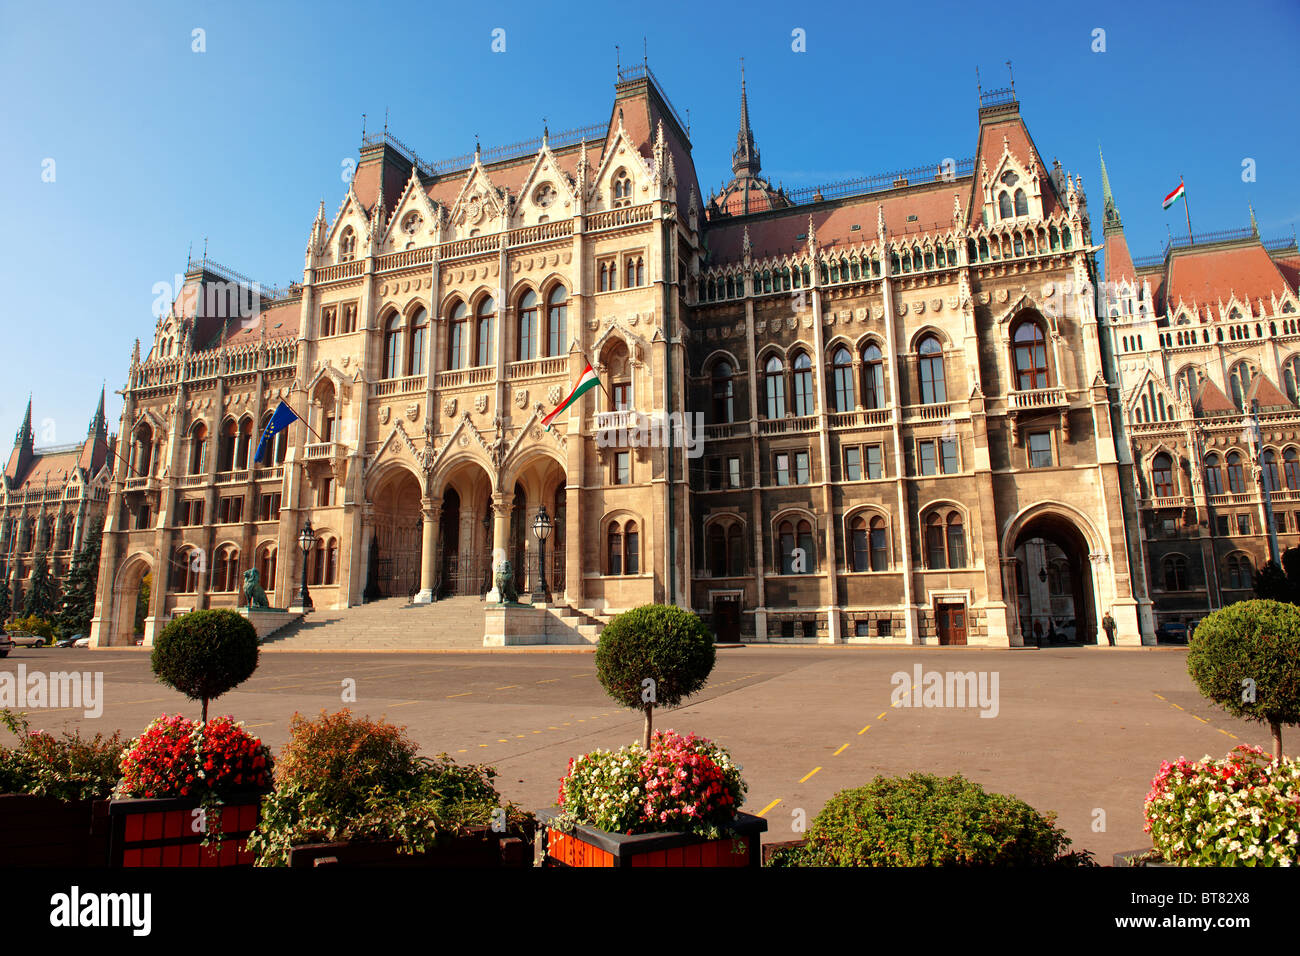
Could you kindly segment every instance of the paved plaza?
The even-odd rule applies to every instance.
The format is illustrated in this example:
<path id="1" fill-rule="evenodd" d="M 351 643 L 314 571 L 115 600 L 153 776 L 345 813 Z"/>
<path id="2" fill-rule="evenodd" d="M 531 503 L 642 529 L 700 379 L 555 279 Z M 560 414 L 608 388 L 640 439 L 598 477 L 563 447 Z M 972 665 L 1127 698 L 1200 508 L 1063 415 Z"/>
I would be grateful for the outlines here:
<path id="1" fill-rule="evenodd" d="M 1161 760 L 1223 753 L 1241 741 L 1268 746 L 1266 728 L 1228 717 L 1199 696 L 1186 673 L 1185 648 L 1095 648 L 1022 649 L 748 646 L 718 650 L 718 663 L 706 688 L 683 707 L 657 712 L 655 726 L 705 735 L 727 746 L 743 766 L 750 789 L 745 808 L 770 819 L 769 840 L 789 839 L 800 810 L 810 820 L 833 793 L 883 774 L 960 772 L 991 790 L 1014 793 L 1041 811 L 1054 811 L 1076 847 L 1090 849 L 1106 864 L 1113 852 L 1150 845 L 1142 830 L 1142 801 Z M 550 806 L 569 758 L 598 747 L 613 748 L 639 739 L 641 716 L 613 705 L 600 687 L 589 649 L 512 652 L 434 653 L 265 653 L 253 678 L 212 705 L 213 714 L 232 713 L 277 750 L 287 740 L 289 716 L 342 708 L 404 724 L 423 751 L 496 766 L 500 791 L 526 808 Z M 0 671 L 98 671 L 104 674 L 103 715 L 93 720 L 77 709 L 29 709 L 33 729 L 136 733 L 163 711 L 198 717 L 199 706 L 153 680 L 147 650 L 17 649 L 0 663 Z M 924 672 L 976 672 L 990 692 L 997 674 L 996 716 L 982 717 L 977 700 L 964 707 L 894 706 L 894 673 L 913 675 L 918 664 Z M 355 681 L 355 702 L 343 700 L 347 681 Z"/>

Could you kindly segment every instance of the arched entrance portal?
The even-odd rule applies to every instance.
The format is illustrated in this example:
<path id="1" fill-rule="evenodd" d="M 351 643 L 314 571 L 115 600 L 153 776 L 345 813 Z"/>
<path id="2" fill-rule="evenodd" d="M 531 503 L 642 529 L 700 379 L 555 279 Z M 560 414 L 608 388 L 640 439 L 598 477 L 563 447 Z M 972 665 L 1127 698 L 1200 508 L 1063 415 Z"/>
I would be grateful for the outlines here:
<path id="1" fill-rule="evenodd" d="M 457 465 L 453 465 L 442 485 L 441 504 L 438 518 L 436 576 L 440 596 L 485 594 L 491 587 L 492 531 L 491 479 L 478 462 L 464 461 Z"/>
<path id="2" fill-rule="evenodd" d="M 373 542 L 368 560 L 373 562 L 373 583 L 380 597 L 408 597 L 420 590 L 420 579 L 423 523 L 419 480 L 407 470 L 396 470 L 377 487 L 372 497 Z"/>
<path id="3" fill-rule="evenodd" d="M 1043 644 L 1053 637 L 1058 642 L 1076 641 L 1087 644 L 1096 643 L 1097 628 L 1095 587 L 1088 544 L 1084 535 L 1067 516 L 1044 512 L 1026 522 L 1015 538 L 1015 602 L 1022 642 L 1026 645 Z"/>
<path id="4" fill-rule="evenodd" d="M 533 526 L 539 510 L 544 505 L 552 523 L 545 550 L 545 577 L 547 589 L 554 601 L 566 593 L 566 542 L 567 498 L 565 472 L 558 460 L 546 454 L 534 454 L 525 460 L 509 474 L 513 489 L 508 549 L 509 555 L 516 572 L 516 584 L 522 596 L 532 593 L 539 581 L 539 545 Z"/>
<path id="5" fill-rule="evenodd" d="M 143 636 L 147 623 L 137 632 L 137 620 L 151 614 L 151 608 L 143 608 L 144 615 L 138 613 L 144 579 L 150 575 L 151 586 L 157 586 L 152 577 L 153 568 L 152 562 L 146 555 L 136 554 L 127 559 L 120 568 L 113 586 L 111 626 L 101 643 L 111 646 L 130 646 L 134 644 L 138 632 Z"/>

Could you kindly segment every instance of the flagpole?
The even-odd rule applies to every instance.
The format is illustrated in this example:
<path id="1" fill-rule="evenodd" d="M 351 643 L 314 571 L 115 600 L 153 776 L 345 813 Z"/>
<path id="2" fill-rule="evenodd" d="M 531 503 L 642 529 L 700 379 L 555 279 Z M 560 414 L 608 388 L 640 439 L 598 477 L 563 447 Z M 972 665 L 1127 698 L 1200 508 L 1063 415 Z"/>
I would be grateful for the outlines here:
<path id="1" fill-rule="evenodd" d="M 1185 186 L 1182 174 L 1180 174 L 1180 185 L 1182 188 L 1182 199 L 1183 197 L 1187 225 L 1189 233 L 1189 244 L 1194 245 L 1194 238 L 1190 222 L 1190 217 L 1189 204 L 1187 198 Z"/>
<path id="2" fill-rule="evenodd" d="M 611 408 L 614 404 L 613 398 L 606 385 L 597 377 L 597 382 L 608 398 Z M 594 367 L 585 351 L 580 349 L 580 353 L 588 366 Z"/>

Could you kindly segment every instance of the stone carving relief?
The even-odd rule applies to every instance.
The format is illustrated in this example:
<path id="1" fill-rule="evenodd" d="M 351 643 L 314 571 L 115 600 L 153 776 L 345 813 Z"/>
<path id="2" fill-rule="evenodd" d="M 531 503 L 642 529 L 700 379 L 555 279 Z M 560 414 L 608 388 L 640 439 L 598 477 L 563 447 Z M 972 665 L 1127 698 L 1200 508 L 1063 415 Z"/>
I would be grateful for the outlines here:
<path id="1" fill-rule="evenodd" d="M 557 385 L 552 385 L 549 390 L 547 398 L 550 405 L 556 406 L 560 403 L 564 396 L 564 392 L 561 386 Z"/>
<path id="2" fill-rule="evenodd" d="M 408 421 L 414 422 L 419 418 L 419 404 L 414 402 L 408 404 L 405 409 L 405 415 Z"/>
<path id="3" fill-rule="evenodd" d="M 489 397 L 485 392 L 475 398 L 475 410 L 480 414 L 485 413 L 488 407 Z"/>
<path id="4" fill-rule="evenodd" d="M 457 398 L 447 398 L 443 403 L 443 409 L 445 416 L 450 418 L 455 416 L 457 405 Z"/>
<path id="5" fill-rule="evenodd" d="M 389 406 L 382 406 L 378 412 L 378 420 L 380 424 L 385 425 L 390 421 L 391 409 Z"/>
<path id="6" fill-rule="evenodd" d="M 521 389 L 516 391 L 514 398 L 515 403 L 518 408 L 523 409 L 527 406 L 528 398 L 528 393 L 526 389 Z"/>

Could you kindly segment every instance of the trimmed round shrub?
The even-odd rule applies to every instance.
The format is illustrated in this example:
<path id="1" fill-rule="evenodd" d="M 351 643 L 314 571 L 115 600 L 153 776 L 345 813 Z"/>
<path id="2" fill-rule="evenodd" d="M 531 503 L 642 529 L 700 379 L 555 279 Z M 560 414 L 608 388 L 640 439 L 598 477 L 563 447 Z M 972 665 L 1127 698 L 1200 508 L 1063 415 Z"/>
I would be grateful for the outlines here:
<path id="1" fill-rule="evenodd" d="M 654 705 L 675 706 L 704 686 L 715 664 L 716 654 L 712 634 L 697 614 L 676 606 L 651 604 L 638 607 L 618 615 L 602 630 L 595 656 L 597 674 L 608 695 L 622 706 L 642 711 L 646 717 L 642 745 L 650 749 Z"/>
<path id="2" fill-rule="evenodd" d="M 809 828 L 804 860 L 816 866 L 882 866 L 1091 865 L 1091 854 L 1066 852 L 1071 842 L 1054 823 L 1054 814 L 1043 815 L 1014 796 L 991 793 L 959 774 L 946 777 L 914 772 L 906 777 L 878 777 L 866 786 L 837 793 L 826 803 Z"/>
<path id="3" fill-rule="evenodd" d="M 208 702 L 237 686 L 253 674 L 258 664 L 259 652 L 257 634 L 250 622 L 234 610 L 197 610 L 173 619 L 156 639 L 152 654 L 152 668 L 159 681 L 167 684 L 191 699 L 202 701 L 202 720 L 207 721 Z"/>
<path id="4" fill-rule="evenodd" d="M 1188 671 L 1202 694 L 1234 716 L 1268 724 L 1273 740 L 1273 757 L 1282 758 L 1281 726 L 1300 723 L 1300 608 L 1288 603 L 1263 599 L 1238 602 L 1205 616 L 1190 639 L 1187 659 Z"/>

